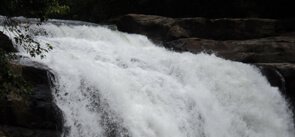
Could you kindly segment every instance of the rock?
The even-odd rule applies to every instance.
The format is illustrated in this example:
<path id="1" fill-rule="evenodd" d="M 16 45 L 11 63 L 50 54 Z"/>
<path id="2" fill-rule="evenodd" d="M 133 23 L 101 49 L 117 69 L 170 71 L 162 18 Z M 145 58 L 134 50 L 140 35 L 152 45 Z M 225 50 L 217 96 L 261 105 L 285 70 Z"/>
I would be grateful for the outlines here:
<path id="1" fill-rule="evenodd" d="M 130 33 L 135 33 L 142 34 L 147 36 L 155 42 L 176 40 L 182 38 L 189 38 L 193 37 L 209 39 L 220 40 L 242 40 L 260 38 L 271 36 L 281 35 L 283 33 L 290 32 L 295 30 L 294 24 L 295 20 L 280 20 L 272 19 L 250 18 L 236 19 L 232 18 L 210 19 L 202 18 L 198 17 L 192 18 L 170 18 L 158 16 L 149 15 L 133 14 L 128 14 L 118 18 L 112 19 L 106 23 L 112 23 L 117 25 L 118 30 Z"/>
<path id="2" fill-rule="evenodd" d="M 128 14 L 128 15 L 113 19 L 110 20 L 106 23 L 112 23 L 116 24 L 118 29 L 121 31 L 125 32 L 142 34 L 147 36 L 156 41 L 160 41 L 164 39 L 162 38 L 165 38 L 169 30 L 175 22 L 175 19 L 164 17 L 159 16 L 155 16 L 149 15 L 150 16 L 145 15 L 135 14 Z"/>
<path id="3" fill-rule="evenodd" d="M 7 52 L 17 52 L 17 51 L 14 47 L 11 41 L 8 36 L 7 36 L 1 32 L 0 33 L 0 49 L 1 49 Z"/>
<path id="4" fill-rule="evenodd" d="M 63 126 L 63 119 L 61 110 L 54 104 L 52 95 L 50 87 L 51 82 L 48 76 L 52 75 L 48 70 L 50 69 L 31 67 L 33 66 L 21 66 L 21 65 L 17 67 L 21 67 L 23 77 L 33 86 L 31 94 L 27 96 L 23 96 L 12 94 L 7 95 L 5 99 L 0 100 L 0 126 L 0 131 L 2 130 L 7 136 L 18 137 L 44 137 L 48 136 L 53 137 L 59 137 L 61 134 Z"/>
<path id="5" fill-rule="evenodd" d="M 283 90 L 282 88 L 280 88 L 284 91 L 282 92 L 294 107 L 295 103 L 295 84 L 294 86 L 295 80 L 295 64 L 291 63 L 257 63 L 256 65 L 262 68 L 262 73 L 264 73 L 270 82 L 273 86 L 277 86 L 281 87 L 280 85 L 284 86 Z M 270 72 L 273 71 L 272 75 Z M 280 83 L 278 86 L 277 83 Z M 277 77 L 279 78 L 274 78 Z M 267 70 L 268 72 L 266 72 Z M 276 75 L 278 76 L 275 76 Z"/>
<path id="6" fill-rule="evenodd" d="M 5 132 L 2 133 L 3 136 L 1 136 L 1 130 L 0 133 L 0 137 L 59 137 L 60 135 L 60 134 L 51 130 L 46 130 L 34 129 L 34 130 L 26 128 L 18 127 L 2 126 L 0 126 L 0 129 L 4 130 Z"/>
<path id="7" fill-rule="evenodd" d="M 188 18 L 186 19 L 178 19 L 175 25 L 173 26 L 178 26 L 182 28 L 187 32 L 189 37 L 196 37 L 210 39 L 221 40 L 225 40 L 250 39 L 276 35 L 277 32 L 278 34 L 278 30 L 276 29 L 277 21 L 272 19 L 257 19 L 253 18 L 243 19 L 234 19 L 228 18 L 216 19 L 194 18 Z M 170 39 L 175 39 L 179 37 L 173 37 L 173 35 L 167 38 Z M 174 33 L 169 33 L 172 34 Z"/>
<path id="8" fill-rule="evenodd" d="M 223 57 L 223 58 L 246 63 L 277 63 L 284 62 L 295 63 L 295 36 L 289 35 L 287 36 L 283 36 L 263 38 L 259 39 L 243 40 L 234 40 L 220 41 L 204 39 L 196 38 L 190 38 L 180 39 L 168 42 L 163 43 L 163 46 L 167 48 L 182 52 L 186 51 L 194 53 L 205 52 L 210 53 L 214 53 L 218 56 Z"/>
<path id="9" fill-rule="evenodd" d="M 295 84 L 294 86 L 295 80 L 295 64 L 289 63 L 258 63 L 256 64 L 261 70 L 262 74 L 264 74 L 272 86 L 274 86 L 279 87 L 283 94 L 287 100 L 291 110 L 292 108 L 293 114 L 294 114 L 295 114 Z M 294 115 L 293 116 L 294 124 L 295 122 L 295 115 Z"/>

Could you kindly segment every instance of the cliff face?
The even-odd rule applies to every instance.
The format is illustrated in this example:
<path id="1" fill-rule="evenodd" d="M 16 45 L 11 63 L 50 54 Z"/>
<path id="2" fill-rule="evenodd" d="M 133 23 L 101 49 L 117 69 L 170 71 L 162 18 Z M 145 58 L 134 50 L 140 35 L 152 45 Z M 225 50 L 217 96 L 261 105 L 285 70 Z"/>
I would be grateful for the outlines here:
<path id="1" fill-rule="evenodd" d="M 0 99 L 0 137 L 40 137 L 57 137 L 61 135 L 62 129 L 63 118 L 62 117 L 62 113 L 58 107 L 54 104 L 52 95 L 51 86 L 51 81 L 48 76 L 53 77 L 53 75 L 48 68 L 39 64 L 33 63 L 25 65 L 15 64 L 10 64 L 17 72 L 21 74 L 24 79 L 29 83 L 31 87 L 29 93 L 25 95 L 21 93 L 16 93 L 15 91 L 11 91 L 8 93 L 3 93 Z M 16 51 L 13 47 L 8 37 L 1 33 L 0 47 L 7 52 Z M 1 78 L 3 74 L 0 74 Z"/>
<path id="2" fill-rule="evenodd" d="M 226 59 L 252 64 L 261 68 L 262 72 L 268 79 L 273 86 L 278 86 L 294 108 L 295 102 L 295 89 L 294 85 L 295 79 L 295 31 L 294 20 L 281 20 L 271 19 L 249 18 L 237 19 L 227 18 L 217 19 L 195 18 L 169 18 L 165 17 L 136 14 L 129 14 L 121 17 L 112 19 L 107 22 L 117 25 L 118 30 L 130 33 L 135 33 L 147 35 L 152 40 L 162 46 L 175 51 L 182 52 L 201 53 L 199 52 L 212 53 Z"/>

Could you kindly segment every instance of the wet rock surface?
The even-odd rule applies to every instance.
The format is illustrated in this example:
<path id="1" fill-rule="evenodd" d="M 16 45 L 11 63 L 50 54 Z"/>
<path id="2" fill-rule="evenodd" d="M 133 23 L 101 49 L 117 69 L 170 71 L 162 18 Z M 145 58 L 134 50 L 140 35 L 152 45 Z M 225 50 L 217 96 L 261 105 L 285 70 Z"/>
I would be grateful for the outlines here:
<path id="1" fill-rule="evenodd" d="M 56 105 L 53 101 L 53 98 L 51 88 L 51 82 L 50 77 L 53 78 L 53 75 L 47 67 L 37 63 L 31 62 L 22 65 L 18 63 L 12 64 L 13 68 L 17 68 L 17 69 L 25 80 L 30 84 L 31 90 L 28 94 L 17 94 L 13 91 L 5 95 L 0 98 L 0 137 L 59 137 L 61 134 L 63 126 L 63 116 L 61 111 Z M 13 47 L 12 43 L 7 36 L 0 32 L 0 49 L 4 51 L 2 54 L 12 52 L 18 51 Z"/>
<path id="2" fill-rule="evenodd" d="M 278 86 L 289 102 L 291 104 L 294 106 L 295 104 L 295 84 L 294 86 L 295 80 L 295 64 L 289 63 L 257 63 L 256 65 L 260 67 L 262 69 L 262 73 L 266 75 L 268 79 L 273 86 Z"/>
<path id="3" fill-rule="evenodd" d="M 1 49 L 7 52 L 16 52 L 17 51 L 13 46 L 11 41 L 10 41 L 9 37 L 4 34 L 1 32 L 0 33 L 0 49 Z"/>
<path id="4" fill-rule="evenodd" d="M 295 20 L 290 19 L 280 20 L 272 19 L 250 18 L 231 18 L 209 19 L 200 17 L 190 18 L 171 18 L 151 15 L 133 14 L 128 14 L 117 18 L 111 19 L 106 23 L 112 23 L 117 25 L 118 30 L 130 33 L 135 33 L 147 35 L 151 39 L 157 42 L 164 41 L 169 41 L 178 39 L 183 38 L 190 38 L 194 37 L 206 39 L 223 40 L 242 40 L 266 37 L 280 35 L 287 32 L 291 32 L 295 30 L 295 26 L 291 25 L 295 23 Z"/>
<path id="5" fill-rule="evenodd" d="M 30 95 L 25 96 L 21 96 L 13 94 L 8 95 L 0 101 L 0 129 L 6 136 L 19 137 L 49 137 L 60 136 L 62 129 L 63 123 L 62 113 L 60 109 L 54 104 L 50 86 L 51 83 L 49 79 L 49 75 L 53 75 L 49 71 L 43 68 L 37 68 L 34 66 L 18 66 L 22 68 L 22 73 L 24 77 L 32 86 L 32 91 Z"/>
<path id="6" fill-rule="evenodd" d="M 262 38 L 258 39 L 242 40 L 232 40 L 222 41 L 205 39 L 195 38 L 185 38 L 163 43 L 163 46 L 176 51 L 185 52 L 199 53 L 200 52 L 213 53 L 223 58 L 241 62 L 248 63 L 277 63 L 284 62 L 295 63 L 295 36 L 291 35 L 287 35 L 285 36 L 281 36 Z"/>

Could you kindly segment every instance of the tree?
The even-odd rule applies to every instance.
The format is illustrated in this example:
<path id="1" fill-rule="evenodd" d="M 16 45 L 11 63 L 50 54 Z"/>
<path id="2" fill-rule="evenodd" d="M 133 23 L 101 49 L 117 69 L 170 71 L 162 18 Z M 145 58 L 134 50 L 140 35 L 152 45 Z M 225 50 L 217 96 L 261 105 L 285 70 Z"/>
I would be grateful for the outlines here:
<path id="1" fill-rule="evenodd" d="M 69 10 L 68 6 L 61 4 L 62 0 L 4 0 L 1 4 L 0 9 L 0 13 L 6 16 L 4 20 L 1 25 L 3 26 L 3 30 L 0 30 L 1 33 L 7 31 L 14 34 L 14 39 L 15 43 L 21 46 L 33 57 L 39 56 L 39 57 L 43 58 L 45 57 L 43 53 L 48 51 L 52 49 L 52 48 L 48 43 L 46 48 L 41 47 L 40 43 L 34 40 L 32 36 L 26 33 L 29 29 L 29 25 L 20 25 L 20 23 L 11 16 L 18 16 L 20 15 L 30 17 L 35 17 L 40 19 L 40 24 L 45 21 L 46 21 L 48 17 L 57 16 L 65 13 Z M 25 94 L 29 93 L 30 85 L 22 78 L 21 74 L 18 69 L 14 65 L 9 62 L 16 59 L 15 53 L 10 53 L 0 48 L 0 98 L 12 92 L 16 94 Z"/>
<path id="2" fill-rule="evenodd" d="M 4 29 L 0 31 L 8 31 L 12 32 L 15 36 L 14 39 L 16 43 L 24 47 L 24 48 L 31 56 L 35 57 L 36 55 L 40 55 L 41 58 L 43 58 L 42 52 L 46 52 L 52 48 L 49 44 L 48 49 L 42 48 L 38 42 L 34 41 L 31 35 L 25 34 L 20 30 L 28 31 L 29 26 L 21 26 L 18 21 L 11 18 L 12 16 L 21 15 L 31 17 L 36 17 L 40 19 L 40 23 L 47 20 L 48 17 L 56 16 L 64 14 L 68 12 L 69 11 L 69 7 L 65 5 L 59 4 L 63 1 L 59 0 L 4 0 L 2 7 L 0 10 L 1 11 L 5 10 L 7 16 L 4 20 L 2 26 L 3 24 Z"/>

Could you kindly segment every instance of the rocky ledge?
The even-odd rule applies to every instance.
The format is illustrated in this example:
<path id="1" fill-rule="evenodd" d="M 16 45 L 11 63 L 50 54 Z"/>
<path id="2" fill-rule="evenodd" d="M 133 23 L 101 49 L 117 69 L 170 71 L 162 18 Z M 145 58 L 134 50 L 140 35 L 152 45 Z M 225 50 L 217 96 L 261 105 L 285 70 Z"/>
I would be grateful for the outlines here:
<path id="1" fill-rule="evenodd" d="M 213 53 L 220 57 L 227 59 L 256 65 L 260 68 L 262 72 L 273 86 L 278 86 L 290 103 L 291 107 L 295 105 L 295 30 L 294 19 L 277 20 L 273 19 L 247 18 L 240 19 L 234 18 L 208 19 L 199 17 L 193 18 L 170 18 L 158 16 L 134 14 L 130 14 L 112 19 L 106 22 L 116 24 L 119 30 L 126 32 L 147 35 L 151 40 L 168 49 L 180 52 L 187 52 L 196 53 L 205 52 L 210 54 Z"/>
<path id="2" fill-rule="evenodd" d="M 0 132 L 8 137 L 12 136 L 13 137 L 58 137 L 61 135 L 63 122 L 61 109 L 59 109 L 53 101 L 53 98 L 51 93 L 49 76 L 53 76 L 47 69 L 35 67 L 40 65 L 31 66 L 27 66 L 17 65 L 18 68 L 20 68 L 25 79 L 27 81 L 33 86 L 32 89 L 31 94 L 26 97 L 16 95 L 12 94 L 8 94 L 3 100 L 0 100 Z"/>
<path id="3" fill-rule="evenodd" d="M 51 80 L 48 78 L 53 76 L 49 69 L 46 67 L 36 63 L 31 63 L 26 65 L 17 64 L 13 64 L 14 68 L 18 69 L 25 80 L 30 83 L 31 87 L 31 91 L 29 95 L 19 95 L 12 92 L 6 95 L 0 99 L 0 137 L 57 137 L 61 136 L 63 121 L 62 112 L 56 105 L 53 101 L 53 98 L 51 90 Z M 0 48 L 7 52 L 11 52 L 16 51 L 13 47 L 8 37 L 0 33 Z"/>
<path id="4" fill-rule="evenodd" d="M 285 34 L 287 35 L 276 36 L 256 39 L 242 40 L 228 40 L 222 41 L 218 40 L 195 38 L 184 38 L 162 43 L 162 45 L 168 48 L 176 51 L 185 52 L 185 51 L 195 53 L 203 52 L 208 53 L 213 53 L 223 58 L 241 62 L 248 63 L 295 63 L 295 34 Z"/>
<path id="5" fill-rule="evenodd" d="M 126 32 L 133 33 L 143 34 L 147 36 L 153 40 L 157 42 L 164 41 L 169 41 L 178 39 L 183 38 L 190 38 L 194 37 L 207 39 L 224 40 L 241 40 L 257 38 L 280 35 L 284 33 L 294 31 L 295 29 L 295 19 L 276 20 L 274 19 L 248 18 L 231 18 L 209 19 L 200 17 L 192 18 L 172 18 L 157 16 L 149 15 L 134 14 L 130 14 L 111 19 L 104 23 L 108 23 L 117 24 L 118 30 Z"/>

